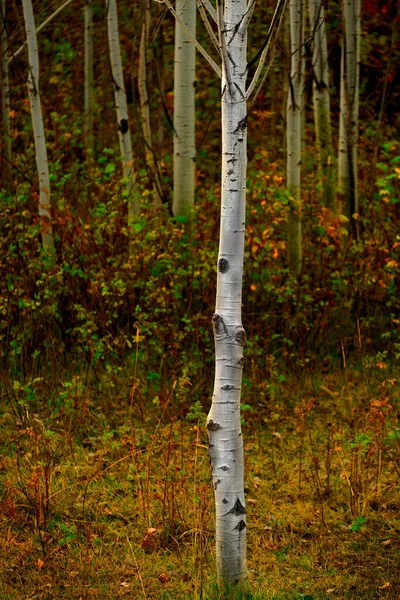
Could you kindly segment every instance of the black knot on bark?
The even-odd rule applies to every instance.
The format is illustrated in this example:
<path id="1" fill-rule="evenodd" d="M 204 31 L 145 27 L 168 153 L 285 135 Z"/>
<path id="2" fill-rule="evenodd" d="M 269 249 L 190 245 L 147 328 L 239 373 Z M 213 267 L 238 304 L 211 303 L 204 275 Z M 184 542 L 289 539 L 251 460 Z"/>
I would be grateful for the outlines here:
<path id="1" fill-rule="evenodd" d="M 241 531 L 246 528 L 246 524 L 245 521 L 241 520 L 233 529 Z"/>
<path id="2" fill-rule="evenodd" d="M 236 333 L 235 338 L 235 342 L 239 345 L 244 347 L 246 343 L 246 334 L 244 329 L 242 328 L 240 328 Z"/>
<path id="3" fill-rule="evenodd" d="M 235 389 L 235 386 L 234 385 L 226 384 L 222 386 L 221 389 L 222 390 L 226 391 L 230 391 Z"/>
<path id="4" fill-rule="evenodd" d="M 126 119 L 121 119 L 121 120 L 119 124 L 119 130 L 124 134 L 128 132 L 128 120 Z"/>
<path id="5" fill-rule="evenodd" d="M 219 424 L 210 419 L 207 424 L 207 430 L 212 431 L 216 431 L 222 428 Z"/>
<path id="6" fill-rule="evenodd" d="M 245 508 L 242 504 L 239 498 L 237 498 L 233 507 L 225 514 L 234 514 L 235 516 L 239 516 L 247 513 Z"/>
<path id="7" fill-rule="evenodd" d="M 220 258 L 218 262 L 218 269 L 221 273 L 225 273 L 229 270 L 230 266 L 228 260 L 225 258 Z"/>

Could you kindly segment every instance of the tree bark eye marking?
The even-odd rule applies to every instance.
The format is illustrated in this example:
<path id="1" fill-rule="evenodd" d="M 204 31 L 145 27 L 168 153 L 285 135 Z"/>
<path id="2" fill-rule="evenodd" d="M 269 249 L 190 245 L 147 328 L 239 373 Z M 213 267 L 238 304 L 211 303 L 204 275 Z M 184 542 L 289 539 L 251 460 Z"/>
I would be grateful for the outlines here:
<path id="1" fill-rule="evenodd" d="M 216 431 L 222 428 L 219 424 L 210 419 L 207 424 L 206 428 L 210 431 Z"/>
<path id="2" fill-rule="evenodd" d="M 226 465 L 224 465 L 219 468 L 224 471 L 228 471 L 229 469 L 230 468 Z"/>
<path id="3" fill-rule="evenodd" d="M 218 269 L 221 273 L 225 273 L 229 270 L 230 266 L 228 260 L 224 258 L 220 258 L 218 262 Z"/>
<path id="4" fill-rule="evenodd" d="M 222 390 L 226 391 L 230 391 L 235 389 L 235 386 L 234 385 L 226 384 L 222 386 L 221 389 Z"/>
<path id="5" fill-rule="evenodd" d="M 234 528 L 236 530 L 241 531 L 246 528 L 246 524 L 245 521 L 241 520 Z"/>
<path id="6" fill-rule="evenodd" d="M 214 489 L 216 490 L 218 486 L 218 484 L 222 481 L 219 479 L 217 479 L 214 484 Z"/>
<path id="7" fill-rule="evenodd" d="M 236 334 L 235 337 L 235 342 L 239 345 L 243 346 L 244 347 L 246 343 L 246 335 L 244 329 L 239 329 Z"/>
<path id="8" fill-rule="evenodd" d="M 124 134 L 128 132 L 128 120 L 126 119 L 121 119 L 119 126 L 119 130 Z"/>
<path id="9" fill-rule="evenodd" d="M 233 507 L 226 513 L 226 515 L 230 514 L 234 514 L 235 516 L 239 516 L 245 514 L 246 514 L 246 510 L 244 506 L 242 504 L 239 498 L 237 498 L 235 503 Z"/>

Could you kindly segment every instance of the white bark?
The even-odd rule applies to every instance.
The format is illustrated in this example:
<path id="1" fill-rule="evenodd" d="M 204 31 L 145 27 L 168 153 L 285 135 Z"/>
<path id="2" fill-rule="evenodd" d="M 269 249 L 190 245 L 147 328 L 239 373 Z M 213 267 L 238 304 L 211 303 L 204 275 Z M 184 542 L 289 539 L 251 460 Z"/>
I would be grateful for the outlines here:
<path id="1" fill-rule="evenodd" d="M 343 0 L 343 16 L 345 32 L 344 43 L 342 50 L 341 70 L 340 109 L 339 134 L 338 188 L 343 204 L 344 214 L 350 219 L 359 211 L 358 200 L 358 183 L 357 160 L 359 98 L 359 72 L 360 50 L 360 0 Z M 358 236 L 357 221 L 353 227 L 357 238 Z"/>
<path id="2" fill-rule="evenodd" d="M 94 126 L 94 118 L 93 114 L 94 108 L 94 85 L 93 62 L 93 13 L 92 0 L 86 0 L 84 8 L 84 130 L 86 154 L 86 159 L 93 159 L 95 149 L 93 124 Z"/>
<path id="3" fill-rule="evenodd" d="M 247 117 L 246 96 L 246 57 L 247 35 L 246 0 L 226 0 L 223 15 L 221 10 L 222 0 L 217 0 L 217 16 L 223 61 L 222 94 L 222 184 L 220 236 L 218 263 L 216 305 L 213 323 L 216 357 L 216 369 L 212 405 L 207 420 L 207 424 L 216 509 L 216 544 L 218 575 L 222 583 L 238 582 L 246 579 L 246 515 L 244 493 L 244 457 L 240 418 L 240 403 L 245 337 L 241 316 L 245 221 Z"/>
<path id="4" fill-rule="evenodd" d="M 176 19 L 175 26 L 175 55 L 174 78 L 174 156 L 173 197 L 173 215 L 186 217 L 190 220 L 193 213 L 195 184 L 195 47 L 185 32 L 180 22 Z M 176 11 L 182 21 L 194 37 L 196 33 L 196 0 L 176 0 Z"/>
<path id="5" fill-rule="evenodd" d="M 10 107 L 10 93 L 8 67 L 8 42 L 6 26 L 6 7 L 5 0 L 0 0 L 0 19 L 1 41 L 1 100 L 2 122 L 2 134 L 4 153 L 3 169 L 2 170 L 4 187 L 9 193 L 11 190 L 12 171 L 11 168 L 11 150 L 10 119 L 9 115 Z"/>
<path id="6" fill-rule="evenodd" d="M 54 249 L 54 241 L 51 223 L 50 208 L 50 186 L 47 154 L 39 88 L 39 61 L 36 32 L 32 4 L 32 0 L 22 0 L 24 18 L 27 40 L 29 65 L 28 88 L 32 120 L 36 155 L 36 159 L 39 181 L 39 205 L 38 209 L 39 213 L 42 242 L 44 248 Z"/>
<path id="7" fill-rule="evenodd" d="M 323 204 L 329 208 L 335 209 L 335 190 L 332 135 L 330 113 L 329 74 L 327 40 L 323 0 L 309 0 L 310 18 L 313 35 L 313 95 L 314 117 L 318 156 L 318 166 L 320 175 Z"/>
<path id="8" fill-rule="evenodd" d="M 302 262 L 302 234 L 301 211 L 301 161 L 302 127 L 303 94 L 304 84 L 304 50 L 302 46 L 304 39 L 304 0 L 290 0 L 289 4 L 290 22 L 290 33 L 291 65 L 290 69 L 287 108 L 287 187 L 290 193 L 287 228 L 288 260 L 289 269 L 294 275 L 299 276 L 301 272 Z"/>
<path id="9" fill-rule="evenodd" d="M 161 186 L 157 161 L 155 160 L 152 140 L 151 121 L 150 117 L 149 100 L 147 88 L 147 70 L 146 66 L 147 58 L 147 51 L 146 53 L 149 32 L 151 19 L 150 6 L 149 0 L 146 0 L 144 17 L 141 34 L 139 54 L 138 81 L 138 87 L 141 109 L 143 133 L 146 149 L 145 147 L 146 163 L 152 175 L 153 183 L 153 204 L 156 209 L 162 207 L 161 192 Z"/>
<path id="10" fill-rule="evenodd" d="M 120 147 L 120 151 L 123 164 L 123 176 L 126 182 L 126 193 L 128 201 L 128 220 L 130 224 L 139 212 L 139 205 L 138 200 L 134 198 L 135 177 L 133 165 L 133 160 L 131 139 L 129 127 L 129 123 L 126 94 L 123 75 L 120 46 L 118 28 L 118 18 L 116 0 L 105 0 L 107 13 L 107 25 L 110 57 L 111 69 L 113 81 L 118 127 L 118 131 Z"/>

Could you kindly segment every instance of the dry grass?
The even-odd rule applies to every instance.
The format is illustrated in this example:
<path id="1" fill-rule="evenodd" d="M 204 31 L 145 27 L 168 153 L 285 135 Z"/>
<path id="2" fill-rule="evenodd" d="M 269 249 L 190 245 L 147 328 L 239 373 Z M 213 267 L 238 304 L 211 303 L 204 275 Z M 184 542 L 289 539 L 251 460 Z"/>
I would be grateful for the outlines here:
<path id="1" fill-rule="evenodd" d="M 174 400 L 169 392 L 154 405 L 145 421 L 129 416 L 129 401 L 98 394 L 98 388 L 78 388 L 72 404 L 54 410 L 44 400 L 46 390 L 38 385 L 34 410 L 28 413 L 10 393 L 4 396 L 0 416 L 4 451 L 0 465 L 1 488 L 0 543 L 0 600 L 56 599 L 81 600 L 142 599 L 153 600 L 186 598 L 216 600 L 213 537 L 213 502 L 204 432 L 191 422 L 174 418 Z M 399 599 L 400 530 L 398 384 L 394 379 L 368 386 L 357 372 L 347 379 L 340 373 L 304 382 L 300 395 L 297 383 L 283 383 L 275 398 L 247 413 L 245 429 L 247 465 L 248 541 L 248 562 L 252 593 L 237 598 L 288 600 L 352 600 Z"/>

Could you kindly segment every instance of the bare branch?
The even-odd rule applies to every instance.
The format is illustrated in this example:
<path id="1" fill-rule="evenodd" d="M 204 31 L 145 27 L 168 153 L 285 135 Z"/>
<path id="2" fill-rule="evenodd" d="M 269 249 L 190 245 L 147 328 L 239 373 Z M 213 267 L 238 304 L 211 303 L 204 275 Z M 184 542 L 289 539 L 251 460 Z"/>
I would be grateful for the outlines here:
<path id="1" fill-rule="evenodd" d="M 275 41 L 280 29 L 287 1 L 288 0 L 278 0 L 277 4 L 266 38 L 261 49 L 260 49 L 252 60 L 247 66 L 247 70 L 255 63 L 260 55 L 262 54 L 255 73 L 246 93 L 246 98 L 248 99 L 252 93 L 260 76 L 272 41 Z M 261 85 L 263 84 L 273 61 L 270 61 L 267 70 L 262 79 Z M 256 94 L 258 95 L 260 87 L 260 85 Z"/>
<path id="2" fill-rule="evenodd" d="M 171 4 L 170 0 L 157 0 L 155 1 L 165 3 L 168 8 L 174 17 L 179 23 L 185 32 L 188 37 L 195 45 L 197 49 L 207 61 L 214 70 L 219 77 L 223 76 L 221 70 L 218 66 L 192 34 L 180 18 Z"/>
<path id="3" fill-rule="evenodd" d="M 202 4 L 207 10 L 214 21 L 216 24 L 217 20 L 217 16 L 216 11 L 209 0 L 200 0 Z"/>
<path id="4" fill-rule="evenodd" d="M 204 0 L 197 0 L 197 4 L 200 15 L 208 33 L 211 40 L 217 50 L 220 57 L 222 56 L 221 51 L 220 44 L 219 46 L 218 40 L 208 20 L 204 6 Z"/>
<path id="5" fill-rule="evenodd" d="M 36 30 L 36 34 L 38 34 L 58 16 L 65 8 L 71 4 L 75 0 L 67 0 L 64 3 L 42 23 L 38 26 Z M 27 42 L 25 41 L 22 46 L 21 46 L 12 54 L 8 60 L 8 65 L 13 62 L 13 60 L 22 54 L 26 46 Z"/>

